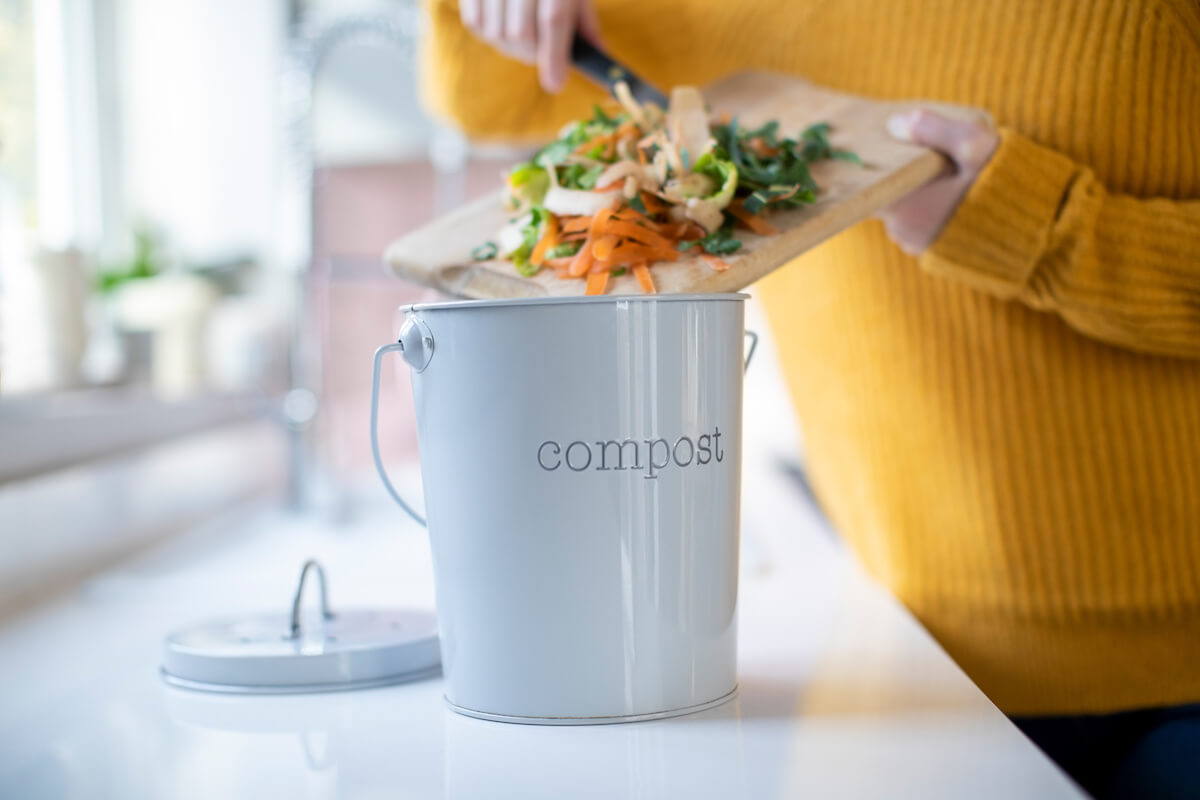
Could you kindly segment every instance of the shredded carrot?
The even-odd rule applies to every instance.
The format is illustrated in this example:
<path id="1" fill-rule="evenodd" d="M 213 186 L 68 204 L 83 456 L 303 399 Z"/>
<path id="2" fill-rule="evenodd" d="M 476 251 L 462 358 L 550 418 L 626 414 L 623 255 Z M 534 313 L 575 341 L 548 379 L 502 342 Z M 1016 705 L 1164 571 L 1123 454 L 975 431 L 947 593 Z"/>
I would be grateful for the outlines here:
<path id="1" fill-rule="evenodd" d="M 606 228 L 609 221 L 614 215 L 614 210 L 606 208 L 594 215 L 591 219 L 591 223 L 588 229 L 588 235 L 589 239 L 593 240 L 598 236 L 606 232 Z"/>
<path id="2" fill-rule="evenodd" d="M 656 289 L 648 267 L 645 263 L 640 263 L 633 266 L 633 272 L 640 286 L 646 294 L 652 294 L 656 293 Z"/>
<path id="3" fill-rule="evenodd" d="M 599 295 L 604 293 L 610 273 L 607 269 L 603 271 L 593 272 L 588 274 L 585 292 L 586 295 Z"/>
<path id="4" fill-rule="evenodd" d="M 761 218 L 747 211 L 740 203 L 733 203 L 728 206 L 729 211 L 755 233 L 766 236 L 777 234 L 778 230 Z"/>
<path id="5" fill-rule="evenodd" d="M 573 258 L 570 267 L 568 268 L 569 274 L 573 277 L 580 277 L 586 273 L 594 258 L 592 254 L 592 248 L 586 243 Z"/>
<path id="6" fill-rule="evenodd" d="M 669 225 L 663 226 L 662 233 L 672 239 L 681 241 L 686 240 L 703 239 L 708 234 L 700 226 L 693 222 L 689 222 L 673 223 Z"/>
<path id="7" fill-rule="evenodd" d="M 643 191 L 639 193 L 643 204 L 650 215 L 667 211 L 667 205 L 663 203 L 654 195 L 648 192 Z"/>
<path id="8" fill-rule="evenodd" d="M 583 245 L 574 259 L 570 268 L 570 274 L 575 277 L 581 277 L 587 272 L 594 258 L 592 251 L 592 243 L 601 235 L 606 232 L 604 228 L 608 219 L 612 217 L 613 212 L 609 209 L 604 209 L 592 217 L 588 229 L 588 233 Z"/>
<path id="9" fill-rule="evenodd" d="M 707 233 L 693 221 L 655 221 L 654 217 L 667 211 L 670 205 L 652 193 L 638 191 L 646 213 L 630 207 L 628 201 L 620 200 L 592 216 L 575 215 L 563 217 L 549 214 L 543 234 L 531 254 L 531 263 L 553 269 L 559 279 L 586 279 L 585 293 L 592 295 L 605 294 L 613 270 L 630 269 L 643 293 L 657 293 L 651 267 L 652 263 L 679 260 L 679 242 L 702 239 Z M 749 213 L 738 202 L 728 208 L 741 221 L 757 233 L 768 235 L 775 231 L 767 222 Z M 580 242 L 580 249 L 574 256 L 548 258 L 547 253 L 558 244 Z M 702 251 L 697 252 L 713 271 L 723 271 L 731 266 L 727 261 Z M 606 191 L 624 183 L 623 179 L 597 191 Z M 593 140 L 589 145 L 593 147 L 600 142 Z"/>
<path id="10" fill-rule="evenodd" d="M 642 225 L 619 219 L 610 219 L 603 224 L 602 231 L 606 233 L 613 233 L 645 244 L 652 245 L 668 250 L 674 246 L 672 241 Z"/>
<path id="11" fill-rule="evenodd" d="M 614 250 L 620 241 L 618 237 L 614 235 L 608 234 L 596 238 L 591 245 L 593 258 L 599 261 L 605 261 L 610 259 Z"/>
<path id="12" fill-rule="evenodd" d="M 611 191 L 615 189 L 623 187 L 626 178 L 621 178 L 604 186 L 598 186 L 593 189 L 594 192 L 601 193 Z"/>
<path id="13" fill-rule="evenodd" d="M 665 226 L 660 223 L 656 223 L 647 216 L 627 206 L 615 212 L 615 216 L 620 219 L 638 223 L 652 231 L 657 232 L 662 232 Z"/>
<path id="14" fill-rule="evenodd" d="M 680 255 L 679 251 L 672 247 L 663 248 L 643 245 L 628 241 L 619 245 L 609 254 L 608 259 L 618 263 L 637 261 L 670 261 L 677 260 Z"/>
<path id="15" fill-rule="evenodd" d="M 612 145 L 615 137 L 613 133 L 599 135 L 581 144 L 574 150 L 574 154 L 579 155 L 587 153 L 594 149 L 596 146 L 604 145 L 606 150 Z"/>
<path id="16" fill-rule="evenodd" d="M 587 232 L 592 222 L 592 217 L 582 216 L 576 216 L 568 219 L 564 222 L 561 229 L 563 233 Z"/>
<path id="17" fill-rule="evenodd" d="M 535 246 L 530 257 L 530 262 L 535 265 L 541 265 L 548 249 L 557 245 L 559 228 L 557 217 L 553 214 L 548 214 L 545 225 L 545 230 L 542 237 Z"/>

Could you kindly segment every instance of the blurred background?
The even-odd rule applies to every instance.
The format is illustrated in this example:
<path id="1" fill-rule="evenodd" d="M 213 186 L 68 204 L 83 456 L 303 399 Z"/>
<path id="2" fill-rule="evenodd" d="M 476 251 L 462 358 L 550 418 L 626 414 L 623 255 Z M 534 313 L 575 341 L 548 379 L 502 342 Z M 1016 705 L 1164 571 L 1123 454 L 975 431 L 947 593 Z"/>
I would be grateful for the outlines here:
<path id="1" fill-rule="evenodd" d="M 398 305 L 435 298 L 384 273 L 380 255 L 393 238 L 495 186 L 502 169 L 524 154 L 520 149 L 475 144 L 423 113 L 417 89 L 423 14 L 414 0 L 0 0 L 0 613 L 20 607 L 246 498 L 264 498 L 337 527 L 385 496 L 372 472 L 367 427 L 372 351 L 395 337 Z M 416 493 L 416 442 L 407 369 L 395 358 L 384 383 L 381 437 L 385 454 Z M 763 420 L 789 417 L 782 394 L 746 389 L 784 411 Z M 755 369 L 769 369 L 769 342 Z"/>
<path id="2" fill-rule="evenodd" d="M 490 187 L 515 152 L 473 149 L 454 131 L 434 123 L 421 110 L 415 85 L 421 11 L 409 0 L 0 0 L 0 553 L 0 604 L 90 570 L 242 496 L 270 493 L 294 508 L 336 520 L 352 516 L 371 461 L 366 431 L 372 349 L 394 338 L 396 307 L 426 295 L 384 274 L 380 256 L 390 239 Z M 393 461 L 416 457 L 407 374 L 398 359 L 385 386 L 385 448 Z"/>

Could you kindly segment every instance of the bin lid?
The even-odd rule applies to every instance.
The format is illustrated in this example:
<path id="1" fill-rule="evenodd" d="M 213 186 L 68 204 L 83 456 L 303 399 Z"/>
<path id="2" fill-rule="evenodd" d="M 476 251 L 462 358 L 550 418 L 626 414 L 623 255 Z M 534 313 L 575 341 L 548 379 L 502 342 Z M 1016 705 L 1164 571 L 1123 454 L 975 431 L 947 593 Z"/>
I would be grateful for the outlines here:
<path id="1" fill-rule="evenodd" d="M 376 687 L 415 680 L 437 674 L 441 667 L 436 617 L 431 611 L 398 609 L 359 609 L 332 611 L 328 607 L 323 570 L 314 560 L 305 563 L 290 613 L 267 613 L 202 623 L 170 633 L 164 641 L 162 676 L 167 683 L 180 687 L 219 692 L 251 694 L 306 693 Z M 301 610 L 305 577 L 315 571 L 320 581 L 321 608 L 315 624 L 305 624 Z"/>

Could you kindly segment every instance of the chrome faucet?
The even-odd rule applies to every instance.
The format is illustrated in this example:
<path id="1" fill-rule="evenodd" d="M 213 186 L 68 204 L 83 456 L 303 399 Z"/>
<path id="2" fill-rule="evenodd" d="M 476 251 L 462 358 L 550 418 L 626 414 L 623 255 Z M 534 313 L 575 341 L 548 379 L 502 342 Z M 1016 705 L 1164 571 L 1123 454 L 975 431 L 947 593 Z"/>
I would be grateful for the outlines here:
<path id="1" fill-rule="evenodd" d="M 295 271 L 297 305 L 289 349 L 289 387 L 282 410 L 289 437 L 289 506 L 298 509 L 310 507 L 316 478 L 314 423 L 320 412 L 320 390 L 323 371 L 321 348 L 315 325 L 310 323 L 306 285 L 314 254 L 314 214 L 313 177 L 316 165 L 313 141 L 313 103 L 315 83 L 328 53 L 344 45 L 372 41 L 392 45 L 411 58 L 424 20 L 415 3 L 396 4 L 388 13 L 350 16 L 313 26 L 295 22 L 281 78 L 281 95 L 289 149 L 281 186 L 277 249 L 282 265 Z M 440 173 L 462 171 L 466 158 L 466 143 L 457 132 L 446 131 L 430 144 L 430 159 Z"/>

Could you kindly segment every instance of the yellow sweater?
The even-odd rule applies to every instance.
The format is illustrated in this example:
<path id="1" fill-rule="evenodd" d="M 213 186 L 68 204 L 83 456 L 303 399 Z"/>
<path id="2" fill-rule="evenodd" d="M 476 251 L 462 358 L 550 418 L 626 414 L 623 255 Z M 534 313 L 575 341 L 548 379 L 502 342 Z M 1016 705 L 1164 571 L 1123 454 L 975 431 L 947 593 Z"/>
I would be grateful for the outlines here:
<path id="1" fill-rule="evenodd" d="M 1192 1 L 802 0 L 598 0 L 602 27 L 613 52 L 658 85 L 699 84 L 747 67 L 788 71 L 840 89 L 886 98 L 923 98 L 986 107 L 1002 128 L 1002 145 L 932 249 L 916 260 L 901 253 L 874 221 L 846 231 L 760 284 L 804 433 L 812 480 L 825 508 L 869 569 L 905 603 L 1000 707 L 1011 714 L 1095 712 L 1200 701 L 1200 5 Z M 532 70 L 494 55 L 459 28 L 453 2 L 432 2 L 426 93 L 435 110 L 477 136 L 530 138 L 586 113 L 598 93 L 576 75 L 560 97 L 542 96 Z"/>

